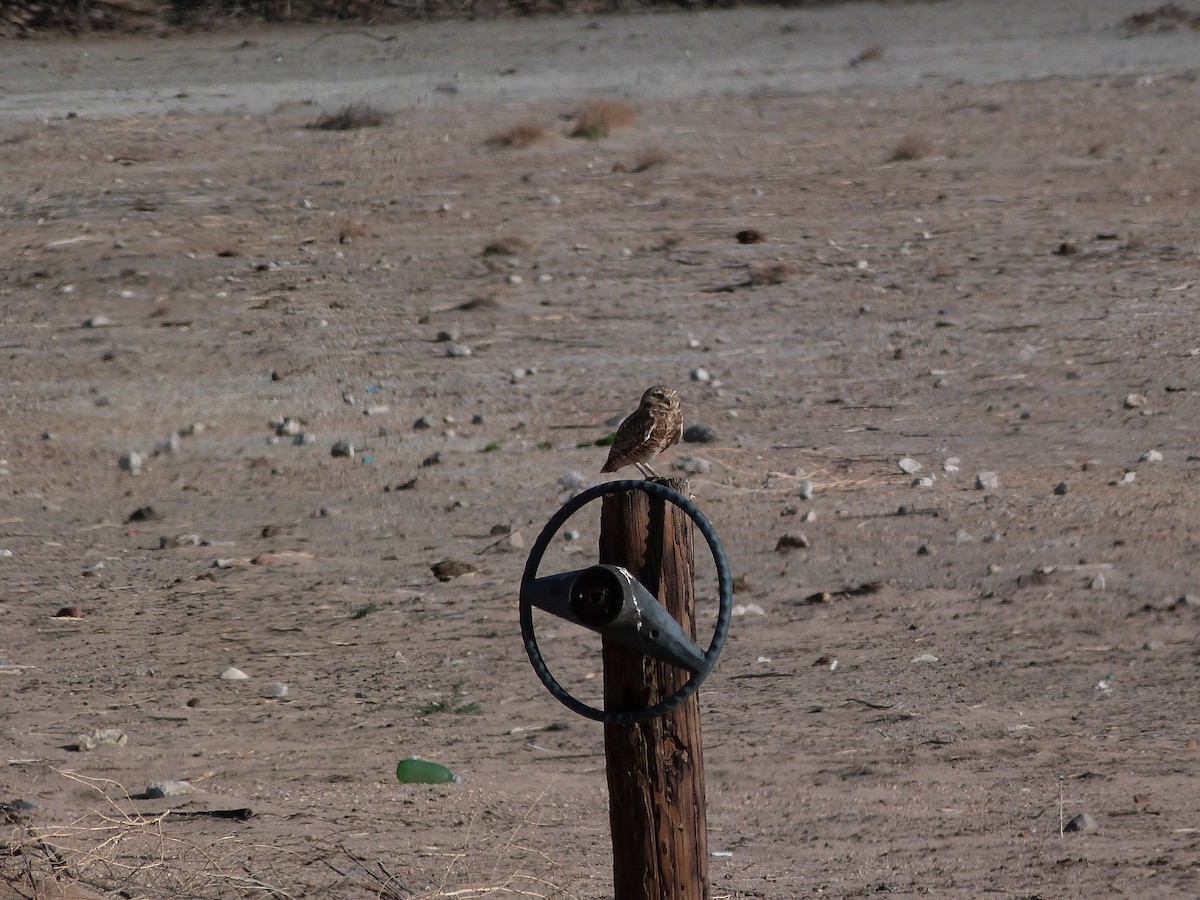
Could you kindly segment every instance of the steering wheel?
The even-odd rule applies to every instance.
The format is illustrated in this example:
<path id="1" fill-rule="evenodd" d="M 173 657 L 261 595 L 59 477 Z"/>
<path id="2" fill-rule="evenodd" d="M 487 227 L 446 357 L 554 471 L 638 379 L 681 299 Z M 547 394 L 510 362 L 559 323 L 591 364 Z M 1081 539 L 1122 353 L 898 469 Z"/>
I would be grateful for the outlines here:
<path id="1" fill-rule="evenodd" d="M 633 724 L 643 722 L 670 711 L 696 692 L 714 668 L 728 635 L 732 612 L 732 578 L 724 549 L 712 525 L 695 504 L 674 489 L 655 482 L 640 480 L 617 480 L 594 486 L 580 493 L 560 508 L 545 526 L 531 549 L 521 581 L 520 620 L 523 643 L 535 672 L 549 692 L 569 709 L 589 719 L 608 724 Z M 537 571 L 547 547 L 568 519 L 588 503 L 605 496 L 639 489 L 652 497 L 672 503 L 688 516 L 705 539 L 715 564 L 718 577 L 720 604 L 712 640 L 704 654 L 704 664 L 674 693 L 650 706 L 626 710 L 603 710 L 584 703 L 568 692 L 549 671 L 537 643 L 533 622 L 533 606 L 526 595 L 526 588 L 537 578 Z"/>

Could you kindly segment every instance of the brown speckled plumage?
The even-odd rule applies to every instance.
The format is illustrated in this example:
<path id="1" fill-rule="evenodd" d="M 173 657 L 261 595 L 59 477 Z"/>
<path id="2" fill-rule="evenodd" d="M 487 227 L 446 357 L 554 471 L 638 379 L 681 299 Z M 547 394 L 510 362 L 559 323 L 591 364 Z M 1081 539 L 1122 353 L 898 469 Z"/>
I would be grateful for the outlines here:
<path id="1" fill-rule="evenodd" d="M 681 440 L 683 427 L 679 396 L 673 388 L 655 384 L 643 393 L 639 407 L 621 422 L 601 472 L 614 472 L 628 465 L 636 465 L 642 473 L 655 478 L 660 476 L 648 465 L 657 455 Z"/>

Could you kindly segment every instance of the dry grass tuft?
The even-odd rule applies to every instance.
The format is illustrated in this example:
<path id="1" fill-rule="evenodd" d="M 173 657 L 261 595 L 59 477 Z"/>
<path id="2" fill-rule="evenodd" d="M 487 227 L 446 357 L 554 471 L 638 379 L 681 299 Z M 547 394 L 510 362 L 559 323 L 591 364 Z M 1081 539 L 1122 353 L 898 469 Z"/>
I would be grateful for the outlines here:
<path id="1" fill-rule="evenodd" d="M 664 166 L 672 160 L 670 154 L 660 148 L 654 147 L 643 150 L 633 161 L 629 171 L 633 173 L 639 173 Z"/>
<path id="2" fill-rule="evenodd" d="M 606 98 L 595 98 L 586 102 L 576 114 L 574 125 L 569 133 L 570 137 L 597 140 L 607 136 L 615 129 L 631 127 L 636 119 L 636 111 L 632 105 L 624 101 Z"/>
<path id="3" fill-rule="evenodd" d="M 876 43 L 865 48 L 855 57 L 850 60 L 849 65 L 853 67 L 866 63 L 878 61 L 884 57 L 885 53 L 885 49 L 884 45 Z"/>
<path id="4" fill-rule="evenodd" d="M 537 123 L 525 121 L 515 124 L 501 131 L 494 134 L 485 140 L 485 145 L 494 149 L 520 149 L 529 147 L 543 140 L 548 134 L 547 129 Z"/>
<path id="5" fill-rule="evenodd" d="M 305 127 L 310 129 L 336 131 L 348 131 L 371 127 L 379 127 L 391 120 L 390 114 L 367 102 L 355 101 L 332 113 L 323 114 Z"/>
<path id="6" fill-rule="evenodd" d="M 773 285 L 783 283 L 800 273 L 799 267 L 789 261 L 772 261 L 752 265 L 750 269 L 749 282 L 751 286 Z"/>
<path id="7" fill-rule="evenodd" d="M 910 161 L 923 159 L 931 155 L 934 149 L 931 141 L 922 135 L 914 134 L 908 134 L 901 138 L 892 151 L 889 161 Z"/>
<path id="8" fill-rule="evenodd" d="M 488 243 L 481 252 L 485 256 L 516 256 L 530 251 L 533 247 L 528 240 L 516 235 L 503 235 Z"/>

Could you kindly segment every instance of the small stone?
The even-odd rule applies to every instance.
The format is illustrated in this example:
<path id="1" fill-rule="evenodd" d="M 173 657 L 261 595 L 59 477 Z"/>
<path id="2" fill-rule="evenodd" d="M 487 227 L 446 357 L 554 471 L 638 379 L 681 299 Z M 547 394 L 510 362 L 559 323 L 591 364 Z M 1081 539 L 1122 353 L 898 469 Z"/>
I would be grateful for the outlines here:
<path id="1" fill-rule="evenodd" d="M 147 799 L 157 799 L 188 795 L 194 793 L 195 789 L 187 780 L 169 780 L 152 783 L 147 787 L 143 796 Z"/>
<path id="2" fill-rule="evenodd" d="M 413 426 L 412 425 L 414 431 L 425 430 L 432 428 L 434 424 L 433 418 L 428 415 L 423 415 L 414 421 Z"/>
<path id="3" fill-rule="evenodd" d="M 518 550 L 526 548 L 526 541 L 524 535 L 519 531 L 514 531 L 502 538 L 499 544 L 503 549 Z"/>
<path id="4" fill-rule="evenodd" d="M 200 535 L 192 533 L 187 533 L 169 536 L 160 536 L 159 541 L 159 549 L 163 550 L 189 546 L 203 546 L 205 543 Z"/>
<path id="5" fill-rule="evenodd" d="M 303 432 L 293 437 L 293 444 L 296 446 L 309 446 L 315 444 L 317 440 L 316 436 L 310 432 Z"/>
<path id="6" fill-rule="evenodd" d="M 458 341 L 460 337 L 460 332 L 456 329 L 447 329 L 443 330 L 439 330 L 436 337 L 436 341 L 444 343 L 453 343 Z"/>
<path id="7" fill-rule="evenodd" d="M 1190 594 L 1184 594 L 1175 601 L 1176 608 L 1196 609 L 1200 609 L 1200 595 Z"/>
<path id="8" fill-rule="evenodd" d="M 1144 407 L 1148 399 L 1145 394 L 1131 393 L 1125 397 L 1123 406 L 1127 409 L 1134 409 Z"/>
<path id="9" fill-rule="evenodd" d="M 912 659 L 911 662 L 915 664 L 920 664 L 935 663 L 939 661 L 938 657 L 932 654 L 926 653 Z"/>
<path id="10" fill-rule="evenodd" d="M 205 431 L 208 426 L 203 422 L 193 422 L 181 429 L 179 433 L 184 437 L 191 437 L 199 435 Z"/>
<path id="11" fill-rule="evenodd" d="M 914 459 L 905 456 L 898 461 L 899 468 L 906 474 L 915 474 L 923 469 L 923 465 Z"/>
<path id="12" fill-rule="evenodd" d="M 82 327 L 91 329 L 113 327 L 114 321 L 108 317 L 103 315 L 98 315 L 89 318 L 84 321 Z"/>
<path id="13" fill-rule="evenodd" d="M 960 529 L 956 534 L 956 538 L 955 539 L 957 544 L 963 544 L 972 542 L 975 540 L 973 536 L 964 529 Z"/>
<path id="14" fill-rule="evenodd" d="M 703 458 L 691 456 L 679 456 L 672 464 L 672 470 L 679 471 L 693 475 L 699 475 L 708 474 L 711 470 L 711 463 Z"/>
<path id="15" fill-rule="evenodd" d="M 1089 586 L 1092 591 L 1103 591 L 1106 587 L 1106 582 L 1103 573 L 1098 573 L 1091 581 Z"/>
<path id="16" fill-rule="evenodd" d="M 1120 481 L 1120 483 L 1125 484 L 1130 484 L 1134 482 L 1136 478 L 1136 473 L 1132 471 L 1125 472 Z"/>
<path id="17" fill-rule="evenodd" d="M 933 476 L 929 475 L 925 475 L 914 479 L 912 483 L 914 487 L 932 487 L 935 480 Z"/>
<path id="18" fill-rule="evenodd" d="M 289 690 L 287 684 L 279 681 L 274 681 L 268 687 L 268 691 L 267 696 L 277 699 L 287 698 Z"/>
<path id="19" fill-rule="evenodd" d="M 808 500 L 812 499 L 814 493 L 814 489 L 812 481 L 806 478 L 801 480 L 799 487 L 799 497 L 803 500 Z"/>
<path id="20" fill-rule="evenodd" d="M 1098 831 L 1099 827 L 1095 819 L 1085 812 L 1083 812 L 1073 817 L 1064 824 L 1063 829 L 1064 832 L 1094 833 Z"/>
<path id="21" fill-rule="evenodd" d="M 275 425 L 275 434 L 278 436 L 295 436 L 300 434 L 303 428 L 302 423 L 290 417 L 285 417 Z"/>
<path id="22" fill-rule="evenodd" d="M 484 424 L 485 419 L 483 415 L 477 413 L 472 416 L 471 421 L 471 425 L 479 425 Z"/>
<path id="23" fill-rule="evenodd" d="M 461 358 L 471 356 L 473 352 L 469 346 L 463 344 L 453 343 L 446 348 L 445 356 L 452 358 Z"/>
<path id="24" fill-rule="evenodd" d="M 355 454 L 355 449 L 352 443 L 345 441 L 339 441 L 332 446 L 331 451 L 331 456 L 338 457 L 353 458 Z"/>
<path id="25" fill-rule="evenodd" d="M 702 367 L 697 367 L 690 371 L 689 377 L 692 381 L 704 384 L 711 382 L 712 378 L 711 373 L 706 369 Z"/>
<path id="26" fill-rule="evenodd" d="M 579 540 L 581 535 L 580 531 L 575 529 L 567 529 L 562 534 L 564 541 L 571 542 Z"/>
<path id="27" fill-rule="evenodd" d="M 587 485 L 587 477 L 577 471 L 569 471 L 558 478 L 556 484 L 560 490 L 576 493 L 582 490 Z"/>
<path id="28" fill-rule="evenodd" d="M 810 546 L 809 540 L 804 533 L 796 531 L 790 531 L 780 536 L 775 547 L 776 552 L 785 552 L 792 549 L 804 549 Z"/>
<path id="29" fill-rule="evenodd" d="M 975 483 L 976 490 L 996 490 L 999 486 L 998 476 L 993 472 L 986 471 L 977 473 Z"/>
<path id="30" fill-rule="evenodd" d="M 500 523 L 492 526 L 489 532 L 491 536 L 496 536 L 496 537 L 510 534 L 512 530 L 511 525 Z"/>
<path id="31" fill-rule="evenodd" d="M 439 581 L 446 582 L 458 577 L 476 572 L 476 568 L 468 562 L 447 558 L 431 566 L 432 571 Z"/>
<path id="32" fill-rule="evenodd" d="M 181 448 L 181 442 L 180 435 L 176 432 L 172 432 L 169 436 L 155 446 L 154 451 L 154 455 L 160 455 L 175 454 L 179 452 Z"/>
<path id="33" fill-rule="evenodd" d="M 687 443 L 692 443 L 707 444 L 716 442 L 718 439 L 718 434 L 715 428 L 711 426 L 703 424 L 694 424 L 684 429 L 682 437 L 683 441 Z"/>
<path id="34" fill-rule="evenodd" d="M 1163 454 L 1157 450 L 1152 449 L 1142 454 L 1139 461 L 1145 463 L 1151 463 L 1163 461 Z"/>
<path id="35" fill-rule="evenodd" d="M 1069 484 L 1065 481 L 1061 481 L 1054 487 L 1053 491 L 1054 495 L 1063 496 L 1069 493 Z"/>
<path id="36" fill-rule="evenodd" d="M 239 681 L 248 680 L 249 676 L 241 670 L 235 667 L 229 667 L 220 673 L 220 679 L 228 681 Z"/>
<path id="37" fill-rule="evenodd" d="M 140 475 L 144 460 L 142 454 L 136 451 L 130 451 L 119 458 L 119 467 L 124 470 L 135 476 Z"/>
<path id="38" fill-rule="evenodd" d="M 144 506 L 136 509 L 127 517 L 126 523 L 156 521 L 160 520 L 164 517 L 151 506 Z"/>
<path id="39" fill-rule="evenodd" d="M 923 544 L 918 547 L 917 552 L 917 556 L 930 556 L 934 554 L 934 551 L 929 545 Z"/>
<path id="40" fill-rule="evenodd" d="M 951 473 L 958 472 L 961 461 L 958 457 L 948 457 L 943 462 L 942 466 L 944 472 Z"/>
<path id="41" fill-rule="evenodd" d="M 441 463 L 441 456 L 440 452 L 434 452 L 434 453 L 426 457 L 422 460 L 421 467 L 424 468 L 428 468 L 437 465 Z"/>
<path id="42" fill-rule="evenodd" d="M 89 734 L 80 734 L 77 738 L 77 749 L 81 751 L 91 751 L 102 745 L 123 746 L 129 741 L 126 733 L 119 729 L 113 728 L 97 729 Z"/>
<path id="43" fill-rule="evenodd" d="M 84 615 L 80 607 L 75 605 L 61 607 L 54 615 L 55 618 L 82 619 Z"/>
<path id="44" fill-rule="evenodd" d="M 341 396 L 343 401 L 346 405 L 353 406 L 357 405 L 357 398 L 352 394 L 348 392 L 343 392 Z"/>
<path id="45" fill-rule="evenodd" d="M 731 613 L 733 617 L 741 617 L 749 614 L 760 615 L 765 615 L 765 610 L 759 604 L 753 603 L 748 604 L 737 604 L 732 607 Z"/>

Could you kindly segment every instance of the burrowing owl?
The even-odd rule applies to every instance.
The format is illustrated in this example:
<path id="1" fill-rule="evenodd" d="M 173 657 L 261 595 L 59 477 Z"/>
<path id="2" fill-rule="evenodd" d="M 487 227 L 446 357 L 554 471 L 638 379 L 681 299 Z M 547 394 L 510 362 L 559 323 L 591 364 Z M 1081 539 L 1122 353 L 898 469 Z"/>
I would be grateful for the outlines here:
<path id="1" fill-rule="evenodd" d="M 660 477 L 648 464 L 654 457 L 680 440 L 683 428 L 678 392 L 669 387 L 657 385 L 647 389 L 642 396 L 638 409 L 623 420 L 617 430 L 614 442 L 601 472 L 614 472 L 630 464 L 636 465 L 643 476 Z"/>

